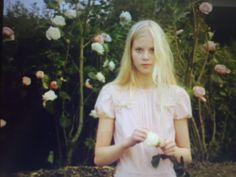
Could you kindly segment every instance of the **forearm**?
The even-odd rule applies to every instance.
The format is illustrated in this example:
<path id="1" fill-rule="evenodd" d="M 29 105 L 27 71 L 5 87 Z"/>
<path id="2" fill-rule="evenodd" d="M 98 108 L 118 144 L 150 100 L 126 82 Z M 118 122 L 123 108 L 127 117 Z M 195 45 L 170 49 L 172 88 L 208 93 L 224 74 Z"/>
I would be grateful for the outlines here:
<path id="1" fill-rule="evenodd" d="M 107 165 L 108 165 L 114 162 L 120 158 L 120 157 L 128 147 L 123 143 L 119 144 L 109 146 L 97 147 L 95 151 L 95 156 L 94 160 L 95 164 L 100 166 Z"/>
<path id="2" fill-rule="evenodd" d="M 174 155 L 178 162 L 181 162 L 181 157 L 183 157 L 184 164 L 185 163 L 190 163 L 192 162 L 191 149 L 189 148 L 176 147 L 175 150 L 175 151 Z"/>

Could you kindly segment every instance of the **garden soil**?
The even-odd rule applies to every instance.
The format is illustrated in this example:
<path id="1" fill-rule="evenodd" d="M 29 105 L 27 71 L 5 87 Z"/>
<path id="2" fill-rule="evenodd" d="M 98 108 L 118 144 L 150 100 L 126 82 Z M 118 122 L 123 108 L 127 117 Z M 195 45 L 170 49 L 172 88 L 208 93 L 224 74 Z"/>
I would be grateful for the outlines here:
<path id="1" fill-rule="evenodd" d="M 81 166 L 83 167 L 77 166 L 66 166 L 66 167 L 58 169 L 53 169 L 49 170 L 41 169 L 36 171 L 26 172 L 17 172 L 19 173 L 1 175 L 1 177 L 113 177 L 114 168 L 110 167 L 91 167 Z M 207 162 L 201 163 L 197 162 L 193 162 L 192 164 L 188 166 L 187 171 L 190 173 L 191 177 L 236 177 L 236 162 L 213 163 Z"/>

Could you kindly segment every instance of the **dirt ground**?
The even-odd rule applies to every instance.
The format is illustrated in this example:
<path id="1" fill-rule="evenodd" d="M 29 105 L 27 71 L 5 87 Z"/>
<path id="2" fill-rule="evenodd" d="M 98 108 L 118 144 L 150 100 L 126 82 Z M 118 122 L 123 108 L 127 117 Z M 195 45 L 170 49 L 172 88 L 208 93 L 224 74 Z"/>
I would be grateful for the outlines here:
<path id="1" fill-rule="evenodd" d="M 0 177 L 113 177 L 114 168 L 110 167 L 90 167 L 82 166 L 84 167 L 72 166 L 66 166 L 66 167 L 58 169 L 46 170 L 43 169 L 35 171 L 29 172 L 21 172 L 13 174 L 4 174 L 0 175 Z M 232 162 L 216 163 L 204 162 L 206 163 L 192 163 L 186 170 L 190 173 L 191 177 L 236 177 L 236 162 Z"/>

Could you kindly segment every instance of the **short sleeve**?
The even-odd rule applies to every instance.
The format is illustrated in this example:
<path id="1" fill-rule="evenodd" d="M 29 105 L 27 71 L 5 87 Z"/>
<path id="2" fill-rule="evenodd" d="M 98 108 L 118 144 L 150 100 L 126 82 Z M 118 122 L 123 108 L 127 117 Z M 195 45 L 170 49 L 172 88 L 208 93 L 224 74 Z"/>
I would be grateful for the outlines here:
<path id="1" fill-rule="evenodd" d="M 179 87 L 177 90 L 176 98 L 176 102 L 175 111 L 174 119 L 191 118 L 192 116 L 192 110 L 191 105 L 190 98 L 188 94 L 183 88 Z"/>
<path id="2" fill-rule="evenodd" d="M 114 112 L 114 108 L 113 104 L 112 95 L 113 89 L 111 84 L 106 84 L 101 90 L 97 98 L 95 105 L 95 109 L 99 117 L 110 118 L 115 118 Z"/>

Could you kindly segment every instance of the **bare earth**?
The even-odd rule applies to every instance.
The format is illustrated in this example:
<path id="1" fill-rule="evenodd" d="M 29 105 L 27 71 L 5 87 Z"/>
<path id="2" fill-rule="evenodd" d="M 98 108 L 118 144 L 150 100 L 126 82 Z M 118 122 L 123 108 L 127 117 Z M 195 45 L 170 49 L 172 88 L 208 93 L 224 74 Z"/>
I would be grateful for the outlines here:
<path id="1" fill-rule="evenodd" d="M 29 172 L 21 172 L 14 174 L 1 174 L 0 177 L 113 177 L 114 168 L 110 167 L 90 167 L 82 166 L 84 167 L 72 166 L 66 166 L 66 167 L 58 169 L 46 170 L 43 169 L 35 171 Z M 188 173 L 189 171 L 191 175 L 191 177 L 236 177 L 236 162 L 214 163 L 204 162 L 206 163 L 192 163 L 187 169 Z"/>

